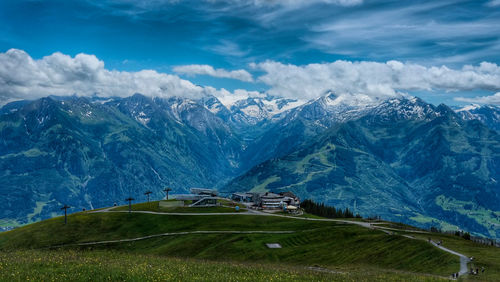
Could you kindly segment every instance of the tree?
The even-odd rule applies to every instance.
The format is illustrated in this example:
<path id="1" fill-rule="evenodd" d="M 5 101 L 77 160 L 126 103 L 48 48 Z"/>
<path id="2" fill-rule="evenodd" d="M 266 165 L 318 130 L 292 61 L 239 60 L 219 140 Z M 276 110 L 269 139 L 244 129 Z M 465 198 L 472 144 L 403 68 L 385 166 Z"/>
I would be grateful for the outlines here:
<path id="1" fill-rule="evenodd" d="M 430 231 L 434 233 L 441 233 L 439 229 L 437 227 L 433 226 L 431 226 Z"/>
<path id="2" fill-rule="evenodd" d="M 465 240 L 471 240 L 471 236 L 469 232 L 465 232 L 462 236 Z"/>
<path id="3" fill-rule="evenodd" d="M 336 208 L 332 206 L 328 206 L 323 203 L 318 204 L 308 198 L 301 203 L 301 207 L 303 208 L 305 212 L 316 215 L 328 218 L 353 218 L 354 216 L 353 212 L 346 208 L 344 210 L 340 208 L 336 209 Z M 358 214 L 357 215 L 358 217 L 362 217 Z"/>

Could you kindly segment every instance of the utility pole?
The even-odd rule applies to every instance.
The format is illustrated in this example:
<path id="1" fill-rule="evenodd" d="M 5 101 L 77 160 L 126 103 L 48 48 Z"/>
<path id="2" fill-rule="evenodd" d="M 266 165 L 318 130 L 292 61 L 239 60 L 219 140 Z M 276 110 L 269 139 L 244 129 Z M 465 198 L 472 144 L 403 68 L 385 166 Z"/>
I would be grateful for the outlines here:
<path id="1" fill-rule="evenodd" d="M 168 201 L 169 192 L 173 190 L 172 189 L 167 187 L 162 191 L 165 191 L 166 193 L 166 198 Z"/>
<path id="2" fill-rule="evenodd" d="M 129 202 L 129 213 L 131 213 L 131 202 L 136 199 L 133 198 L 131 197 L 128 198 L 124 200 Z"/>
<path id="3" fill-rule="evenodd" d="M 147 201 L 149 204 L 150 200 L 150 194 L 152 194 L 152 191 L 148 191 L 143 194 L 147 195 Z"/>
<path id="4" fill-rule="evenodd" d="M 67 205 L 65 205 L 60 209 L 63 210 L 64 210 L 65 214 L 65 221 L 64 223 L 66 226 L 67 222 L 67 209 L 71 207 Z"/>

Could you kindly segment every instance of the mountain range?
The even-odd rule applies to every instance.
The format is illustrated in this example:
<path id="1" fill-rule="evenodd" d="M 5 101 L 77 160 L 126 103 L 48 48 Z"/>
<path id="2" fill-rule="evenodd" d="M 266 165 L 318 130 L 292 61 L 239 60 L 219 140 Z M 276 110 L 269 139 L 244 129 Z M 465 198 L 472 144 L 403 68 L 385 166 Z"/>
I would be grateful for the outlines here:
<path id="1" fill-rule="evenodd" d="M 500 132 L 500 107 L 493 105 L 486 105 L 482 106 L 475 104 L 474 104 L 458 109 L 455 111 L 465 120 L 478 120 L 490 128 Z"/>
<path id="2" fill-rule="evenodd" d="M 153 98 L 138 94 L 125 98 L 46 97 L 35 101 L 16 101 L 0 108 L 0 200 L 5 203 L 0 215 L 0 227 L 15 226 L 47 218 L 59 213 L 61 205 L 67 204 L 77 209 L 107 206 L 131 196 L 141 200 L 147 190 L 152 190 L 154 197 L 163 197 L 163 188 L 172 187 L 174 193 L 184 193 L 191 187 L 214 187 L 225 193 L 240 191 L 292 191 L 300 196 L 340 207 L 347 207 L 365 216 L 379 215 L 384 218 L 426 227 L 434 226 L 450 230 L 466 230 L 477 235 L 500 238 L 500 186 L 498 180 L 500 165 L 499 108 L 495 106 L 471 106 L 454 110 L 445 105 L 434 106 L 414 97 L 369 101 L 347 99 L 330 92 L 317 99 L 306 102 L 269 96 L 253 97 L 229 103 L 212 96 L 196 99 L 178 98 Z"/>

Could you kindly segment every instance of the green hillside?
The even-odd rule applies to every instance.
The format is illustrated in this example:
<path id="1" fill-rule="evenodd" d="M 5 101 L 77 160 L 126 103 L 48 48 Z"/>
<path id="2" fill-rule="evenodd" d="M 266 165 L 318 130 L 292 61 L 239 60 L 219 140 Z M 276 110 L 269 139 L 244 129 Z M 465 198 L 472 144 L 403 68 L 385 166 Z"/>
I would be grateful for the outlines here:
<path id="1" fill-rule="evenodd" d="M 411 273 L 365 268 L 357 270 L 340 268 L 330 272 L 287 265 L 225 262 L 177 258 L 111 251 L 18 251 L 8 253 L 0 252 L 0 281 L 65 281 L 69 280 L 74 281 L 347 281 L 448 281 L 445 279 L 428 275 L 416 275 Z"/>
<path id="2" fill-rule="evenodd" d="M 348 207 L 356 213 L 366 216 L 379 215 L 383 218 L 427 228 L 434 226 L 446 230 L 465 230 L 477 236 L 500 238 L 499 184 L 496 179 L 500 172 L 500 135 L 476 121 L 463 122 L 451 109 L 441 105 L 433 111 L 436 117 L 421 119 L 410 119 L 376 114 L 368 115 L 356 120 L 334 126 L 284 156 L 267 160 L 234 179 L 220 190 L 225 192 L 252 191 L 293 192 L 301 198 L 308 198 L 337 207 Z"/>
<path id="3" fill-rule="evenodd" d="M 431 235 L 427 234 L 421 234 L 409 233 L 401 231 L 395 234 L 410 235 L 416 239 L 426 240 L 429 236 L 436 241 L 442 241 L 443 245 L 455 251 L 465 254 L 469 257 L 474 257 L 474 260 L 468 264 L 469 269 L 472 268 L 485 268 L 485 272 L 478 276 L 467 276 L 467 280 L 494 281 L 498 281 L 500 274 L 500 248 L 473 242 L 474 241 L 464 240 L 459 237 L 451 235 L 431 233 Z"/>
<path id="4" fill-rule="evenodd" d="M 153 191 L 152 197 L 164 197 L 164 186 L 172 187 L 174 193 L 186 193 L 186 187 L 212 187 L 233 177 L 235 167 L 231 163 L 239 144 L 233 133 L 206 109 L 200 106 L 188 110 L 193 115 L 207 115 L 205 123 L 192 121 L 196 124 L 210 124 L 202 132 L 189 124 L 189 119 L 181 122 L 169 112 L 174 101 L 160 99 L 156 100 L 140 95 L 135 95 L 115 102 L 95 103 L 86 98 L 73 97 L 62 100 L 49 97 L 28 103 L 14 112 L 0 115 L 0 200 L 5 204 L 0 213 L 0 226 L 17 226 L 46 219 L 60 213 L 59 206 L 63 203 L 76 207 L 89 209 L 107 206 L 120 201 L 131 195 L 142 194 L 144 186 Z M 141 123 L 144 113 L 148 114 L 148 124 Z"/>
<path id="5" fill-rule="evenodd" d="M 210 277 L 226 280 L 246 280 L 250 274 L 257 280 L 286 280 L 288 276 L 296 280 L 362 280 L 368 272 L 372 280 L 404 280 L 439 279 L 457 271 L 459 267 L 458 257 L 435 248 L 424 240 L 413 239 L 348 223 L 253 214 L 243 211 L 239 214 L 203 215 L 202 208 L 185 208 L 200 215 L 172 215 L 167 213 L 151 214 L 159 211 L 158 202 L 134 204 L 134 212 L 117 211 L 83 212 L 68 215 L 68 224 L 64 226 L 64 218 L 59 217 L 32 224 L 0 234 L 0 266 L 2 270 L 0 280 L 6 280 L 8 273 L 17 273 L 16 279 L 24 281 L 27 276 L 50 281 L 57 273 L 78 280 L 88 280 L 92 277 L 109 277 L 116 279 L 151 280 L 180 277 L 172 265 L 178 265 L 193 279 L 201 279 L 203 271 Z M 279 249 L 268 249 L 265 243 L 278 243 L 283 247 Z M 500 264 L 493 259 L 488 266 L 492 268 Z M 58 264 L 64 261 L 68 263 L 68 268 Z M 106 268 L 101 267 L 100 263 L 111 264 Z M 453 238 L 456 246 L 466 240 L 457 241 Z M 140 240 L 131 240 L 144 236 L 151 236 Z M 124 239 L 131 239 L 125 242 L 112 242 Z M 152 274 L 145 265 L 151 265 Z M 273 275 L 273 269 L 280 271 Z M 223 213 L 228 210 L 215 211 Z M 133 264 L 137 267 L 126 267 Z"/>

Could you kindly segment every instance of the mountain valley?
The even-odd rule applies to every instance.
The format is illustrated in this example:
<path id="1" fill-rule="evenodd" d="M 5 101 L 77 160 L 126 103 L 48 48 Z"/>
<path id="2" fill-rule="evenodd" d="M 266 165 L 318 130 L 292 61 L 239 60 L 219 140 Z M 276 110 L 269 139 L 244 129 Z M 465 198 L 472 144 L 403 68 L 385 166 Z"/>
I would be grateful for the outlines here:
<path id="1" fill-rule="evenodd" d="M 304 199 L 308 198 L 338 207 L 348 207 L 365 216 L 379 215 L 384 218 L 428 228 L 432 226 L 448 230 L 465 230 L 481 236 L 500 238 L 500 211 L 496 203 L 500 200 L 498 177 L 500 173 L 500 138 L 498 134 L 498 108 L 494 106 L 471 107 L 455 111 L 444 105 L 434 106 L 414 97 L 403 97 L 369 102 L 351 101 L 329 92 L 320 98 L 306 102 L 268 96 L 261 98 L 249 98 L 225 104 L 213 96 L 198 99 L 176 98 L 152 98 L 138 94 L 125 98 L 48 97 L 33 101 L 20 101 L 7 104 L 0 109 L 0 199 L 8 204 L 2 212 L 0 226 L 4 228 L 26 224 L 60 214 L 60 205 L 67 204 L 78 210 L 109 206 L 130 196 L 142 199 L 144 191 L 151 190 L 154 198 L 162 198 L 164 187 L 171 187 L 174 193 L 184 193 L 191 187 L 214 187 L 225 193 L 240 191 L 292 191 Z"/>

